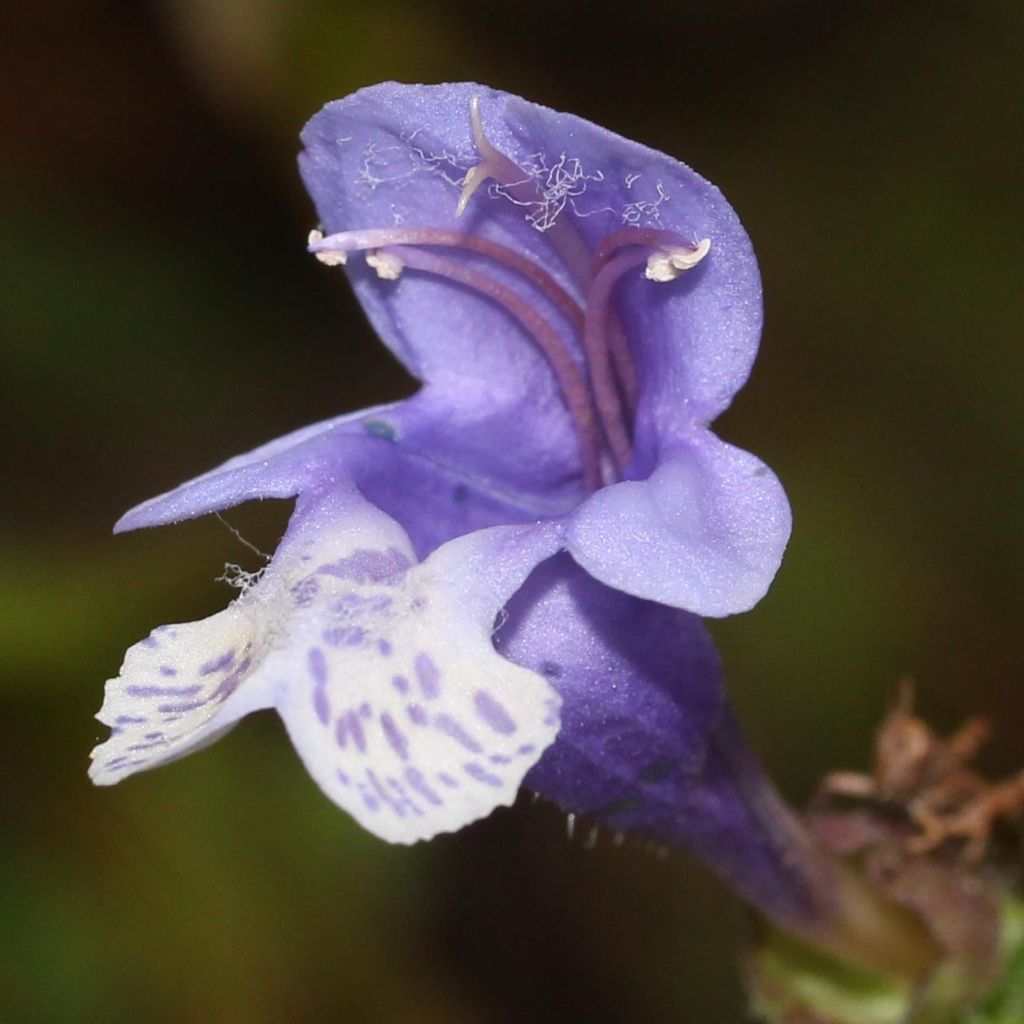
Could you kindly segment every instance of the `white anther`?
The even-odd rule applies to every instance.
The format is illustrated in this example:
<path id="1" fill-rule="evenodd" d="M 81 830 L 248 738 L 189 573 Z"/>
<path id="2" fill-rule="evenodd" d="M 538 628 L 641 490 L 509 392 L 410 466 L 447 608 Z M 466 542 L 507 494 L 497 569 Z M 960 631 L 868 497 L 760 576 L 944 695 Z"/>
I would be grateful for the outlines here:
<path id="1" fill-rule="evenodd" d="M 657 282 L 665 282 L 674 280 L 682 273 L 700 263 L 711 249 L 711 239 L 702 239 L 694 248 L 681 248 L 661 249 L 653 253 L 648 259 L 645 273 L 648 279 Z"/>
<path id="2" fill-rule="evenodd" d="M 320 251 L 314 252 L 315 259 L 328 266 L 335 266 L 344 265 L 347 261 L 348 256 L 347 252 L 337 250 L 333 251 Z M 309 232 L 307 240 L 308 245 L 311 246 L 323 240 L 324 236 L 322 232 L 318 229 L 314 229 Z"/>
<path id="3" fill-rule="evenodd" d="M 366 263 L 375 270 L 380 278 L 384 280 L 397 280 L 404 268 L 404 263 L 398 256 L 383 250 L 369 250 L 366 255 Z"/>

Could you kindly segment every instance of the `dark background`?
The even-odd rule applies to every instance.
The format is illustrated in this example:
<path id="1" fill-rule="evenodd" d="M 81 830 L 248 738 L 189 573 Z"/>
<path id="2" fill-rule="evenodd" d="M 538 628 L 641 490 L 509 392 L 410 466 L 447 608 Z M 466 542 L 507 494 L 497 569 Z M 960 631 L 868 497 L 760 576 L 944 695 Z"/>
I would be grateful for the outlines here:
<path id="1" fill-rule="evenodd" d="M 479 80 L 582 115 L 683 158 L 722 187 L 753 237 L 764 275 L 768 321 L 759 365 L 719 432 L 764 457 L 786 482 L 795 512 L 795 538 L 777 584 L 755 613 L 715 624 L 737 705 L 784 794 L 800 805 L 827 769 L 865 765 L 873 728 L 902 672 L 917 675 L 921 705 L 944 730 L 980 710 L 997 719 L 986 768 L 1007 773 L 1021 762 L 1022 499 L 1024 490 L 1022 145 L 1024 10 L 1019 3 L 629 2 L 491 3 L 51 0 L 5 4 L 0 19 L 0 371 L 4 431 L 0 467 L 0 1020 L 19 1022 L 538 1022 L 718 1024 L 743 1019 L 737 956 L 748 926 L 729 894 L 687 858 L 567 839 L 562 815 L 529 800 L 457 835 L 410 849 L 391 848 L 363 833 L 315 790 L 272 716 L 257 716 L 209 751 L 111 790 L 92 790 L 85 777 L 87 751 L 106 731 L 91 719 L 125 648 L 156 624 L 208 615 L 231 597 L 216 579 L 225 560 L 252 565 L 252 557 L 215 519 L 112 540 L 108 528 L 126 507 L 287 429 L 408 392 L 411 386 L 365 325 L 342 280 L 305 256 L 304 235 L 315 219 L 293 167 L 300 125 L 325 101 L 379 80 Z M 250 538 L 270 548 L 287 510 L 269 505 L 228 516 Z"/>

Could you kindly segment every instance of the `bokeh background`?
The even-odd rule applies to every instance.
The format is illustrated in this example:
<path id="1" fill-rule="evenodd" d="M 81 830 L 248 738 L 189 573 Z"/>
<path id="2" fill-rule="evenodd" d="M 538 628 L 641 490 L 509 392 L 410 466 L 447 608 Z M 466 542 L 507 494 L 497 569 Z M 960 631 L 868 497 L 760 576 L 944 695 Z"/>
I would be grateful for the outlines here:
<path id="1" fill-rule="evenodd" d="M 563 816 L 529 800 L 457 835 L 411 849 L 390 848 L 359 831 L 306 778 L 273 716 L 256 716 L 211 750 L 113 790 L 92 790 L 84 776 L 88 749 L 106 732 L 91 718 L 125 647 L 159 623 L 209 615 L 231 596 L 218 577 L 226 560 L 254 566 L 252 555 L 215 519 L 112 540 L 108 528 L 123 509 L 259 442 L 318 419 L 408 392 L 412 386 L 370 334 L 342 281 L 304 255 L 304 237 L 314 218 L 294 168 L 298 128 L 325 101 L 379 80 L 480 80 L 592 119 L 683 158 L 721 186 L 753 235 L 764 275 L 768 325 L 754 379 L 719 424 L 722 435 L 761 454 L 787 483 L 795 511 L 795 537 L 777 585 L 754 613 L 715 624 L 737 705 L 785 795 L 801 805 L 825 770 L 865 765 L 874 727 L 903 672 L 917 676 L 921 706 L 945 730 L 972 712 L 994 713 L 998 731 L 984 762 L 994 774 L 1020 766 L 1024 723 L 1021 683 L 1024 476 L 1022 148 L 1024 7 L 1008 2 L 828 3 L 634 0 L 631 4 L 284 0 L 11 0 L 0 14 L 0 384 L 4 430 L 0 459 L 0 1017 L 2 1022 L 497 1022 L 730 1022 L 744 1019 L 738 957 L 749 922 L 712 875 L 686 858 L 567 838 Z M 287 510 L 270 504 L 228 516 L 248 538 L 270 549 Z"/>

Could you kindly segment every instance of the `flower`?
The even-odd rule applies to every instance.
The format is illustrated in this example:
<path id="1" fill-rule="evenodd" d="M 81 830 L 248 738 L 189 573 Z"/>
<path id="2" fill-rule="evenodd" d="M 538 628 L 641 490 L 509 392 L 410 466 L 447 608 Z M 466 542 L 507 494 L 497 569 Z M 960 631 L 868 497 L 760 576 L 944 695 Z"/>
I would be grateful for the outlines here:
<path id="1" fill-rule="evenodd" d="M 172 523 L 257 498 L 298 498 L 273 563 L 227 609 L 201 622 L 162 627 L 130 649 L 98 716 L 113 732 L 93 753 L 92 779 L 106 785 L 204 746 L 254 709 L 276 707 L 309 772 L 332 800 L 385 840 L 409 842 L 453 829 L 511 801 L 523 779 L 565 807 L 667 841 L 738 842 L 742 785 L 724 707 L 717 656 L 699 619 L 748 609 L 763 595 L 779 564 L 791 525 L 785 494 L 763 462 L 715 438 L 706 425 L 728 405 L 750 371 L 761 328 L 760 282 L 748 238 L 718 190 L 679 162 L 583 121 L 477 85 L 409 86 L 385 83 L 328 105 L 305 126 L 300 167 L 322 222 L 309 247 L 326 264 L 342 264 L 380 337 L 423 385 L 406 401 L 349 414 L 273 441 L 128 512 L 116 530 Z M 713 797 L 725 810 L 716 818 L 699 809 Z"/>

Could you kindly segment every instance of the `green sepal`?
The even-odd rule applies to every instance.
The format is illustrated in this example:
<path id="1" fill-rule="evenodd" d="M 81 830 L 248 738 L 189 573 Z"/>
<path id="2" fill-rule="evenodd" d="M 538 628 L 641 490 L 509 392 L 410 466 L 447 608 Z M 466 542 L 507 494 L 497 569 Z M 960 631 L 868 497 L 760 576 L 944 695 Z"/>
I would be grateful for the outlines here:
<path id="1" fill-rule="evenodd" d="M 1024 1024 L 1024 904 L 1015 898 L 1006 898 L 1001 911 L 1000 966 L 997 979 L 979 994 L 977 976 L 952 959 L 941 965 L 927 982 L 916 985 L 907 979 L 865 969 L 837 959 L 780 930 L 767 927 L 747 965 L 752 1014 L 768 1024 Z"/>

